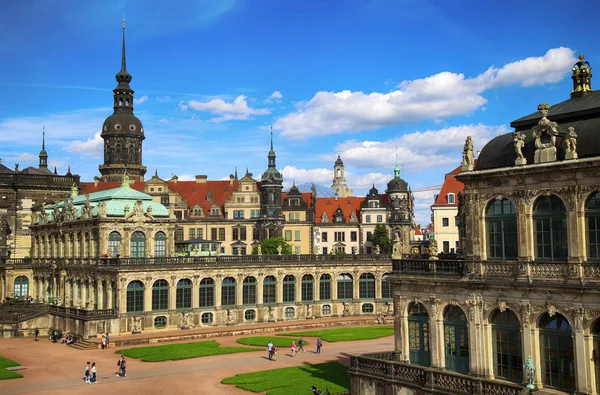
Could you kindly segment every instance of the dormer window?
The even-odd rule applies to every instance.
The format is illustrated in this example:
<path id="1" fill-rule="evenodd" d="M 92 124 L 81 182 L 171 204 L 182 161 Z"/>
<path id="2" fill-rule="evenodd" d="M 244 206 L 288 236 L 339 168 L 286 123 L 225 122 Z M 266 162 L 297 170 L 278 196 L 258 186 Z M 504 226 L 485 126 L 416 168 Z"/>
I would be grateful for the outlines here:
<path id="1" fill-rule="evenodd" d="M 206 201 L 210 202 L 212 199 L 212 193 L 209 191 L 206 196 Z"/>
<path id="2" fill-rule="evenodd" d="M 447 203 L 450 204 L 455 204 L 455 195 L 454 193 L 450 193 L 448 194 L 447 195 Z"/>
<path id="3" fill-rule="evenodd" d="M 326 223 L 328 222 L 328 217 L 326 213 L 324 212 L 321 217 L 321 222 Z"/>

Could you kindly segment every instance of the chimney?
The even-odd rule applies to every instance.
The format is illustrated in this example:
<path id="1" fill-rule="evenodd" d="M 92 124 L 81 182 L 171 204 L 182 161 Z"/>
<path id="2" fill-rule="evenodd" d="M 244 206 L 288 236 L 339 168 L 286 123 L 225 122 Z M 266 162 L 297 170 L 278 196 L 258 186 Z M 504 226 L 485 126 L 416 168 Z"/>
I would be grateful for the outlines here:
<path id="1" fill-rule="evenodd" d="M 207 180 L 207 176 L 205 175 L 196 175 L 195 179 L 197 184 L 206 184 Z"/>
<path id="2" fill-rule="evenodd" d="M 234 182 L 235 178 L 234 175 L 230 175 L 229 180 L 229 185 L 232 186 Z"/>

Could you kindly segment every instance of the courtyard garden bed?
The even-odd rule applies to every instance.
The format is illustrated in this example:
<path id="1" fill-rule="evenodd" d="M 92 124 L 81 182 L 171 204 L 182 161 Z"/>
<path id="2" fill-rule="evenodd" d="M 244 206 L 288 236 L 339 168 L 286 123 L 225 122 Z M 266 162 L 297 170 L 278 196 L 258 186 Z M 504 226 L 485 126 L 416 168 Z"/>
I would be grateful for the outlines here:
<path id="1" fill-rule="evenodd" d="M 0 356 L 0 380 L 9 379 L 20 378 L 24 377 L 22 375 L 16 372 L 9 370 L 5 368 L 11 367 L 20 366 L 20 364 L 16 362 Z"/>
<path id="2" fill-rule="evenodd" d="M 237 343 L 245 345 L 253 346 L 257 346 L 266 348 L 270 340 L 276 347 L 290 348 L 293 340 L 295 340 L 297 345 L 298 339 L 291 338 L 287 337 L 265 336 L 255 336 L 253 337 L 245 337 L 237 339 Z M 308 344 L 303 338 L 304 346 Z"/>
<path id="3" fill-rule="evenodd" d="M 291 394 L 300 395 L 312 395 L 311 386 L 315 386 L 324 393 L 327 387 L 332 395 L 342 393 L 349 391 L 350 385 L 350 380 L 346 367 L 336 362 L 308 365 L 241 374 L 221 380 L 223 384 L 232 384 L 239 388 L 249 391 L 257 393 L 267 392 L 267 395 L 287 395 Z"/>
<path id="4" fill-rule="evenodd" d="M 221 347 L 217 341 L 207 341 L 188 343 L 173 344 L 154 346 L 139 347 L 115 351 L 117 354 L 121 354 L 131 358 L 140 359 L 144 362 L 157 362 L 171 360 L 178 360 L 217 355 L 245 352 L 260 351 L 264 349 L 260 348 L 238 347 Z"/>
<path id="5" fill-rule="evenodd" d="M 276 335 L 278 336 L 287 337 L 294 337 L 299 338 L 300 336 L 307 337 L 321 337 L 321 339 L 327 342 L 355 341 L 376 339 L 394 335 L 394 326 L 364 326 L 362 327 L 338 328 L 286 333 Z"/>

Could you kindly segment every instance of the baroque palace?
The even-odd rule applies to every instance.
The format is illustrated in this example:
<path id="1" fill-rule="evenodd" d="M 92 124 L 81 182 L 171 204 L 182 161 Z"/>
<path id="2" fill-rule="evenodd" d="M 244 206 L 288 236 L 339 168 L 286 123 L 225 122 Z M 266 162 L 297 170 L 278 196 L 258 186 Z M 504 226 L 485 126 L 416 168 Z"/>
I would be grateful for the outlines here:
<path id="1" fill-rule="evenodd" d="M 464 184 L 464 191 L 458 197 L 458 222 L 464 259 L 393 259 L 395 325 L 395 351 L 352 357 L 352 394 L 448 393 L 517 394 L 526 389 L 584 394 L 600 393 L 600 223 L 600 92 L 591 91 L 591 66 L 581 56 L 572 69 L 573 88 L 569 99 L 553 106 L 543 103 L 538 106 L 538 111 L 511 122 L 515 132 L 492 138 L 474 162 L 472 142 L 467 138 L 463 154 L 463 163 L 456 179 Z"/>
<path id="2" fill-rule="evenodd" d="M 44 140 L 38 168 L 12 169 L 0 165 L 1 218 L 0 261 L 0 296 L 9 302 L 0 305 L 0 329 L 4 336 L 29 336 L 34 328 L 66 330 L 85 338 L 107 332 L 112 334 L 195 328 L 206 326 L 357 315 L 392 314 L 392 286 L 386 279 L 392 271 L 391 256 L 368 241 L 377 225 L 384 225 L 394 242 L 394 256 L 430 251 L 415 236 L 413 196 L 408 184 L 402 179 L 397 165 L 383 195 L 374 186 L 364 198 L 354 197 L 344 178 L 344 165 L 339 155 L 334 166 L 333 197 L 318 197 L 315 189 L 302 193 L 295 185 L 283 192 L 283 176 L 277 168 L 272 134 L 266 169 L 258 180 L 247 170 L 240 179 L 236 172 L 225 181 L 212 181 L 200 174 L 192 181 L 160 178 L 157 172 L 145 182 L 146 167 L 142 163 L 143 123 L 133 114 L 134 92 L 130 86 L 132 78 L 126 67 L 125 36 L 123 31 L 121 70 L 116 74 L 117 86 L 114 90 L 114 113 L 103 123 L 104 163 L 99 166 L 100 175 L 91 182 L 82 182 L 69 171 L 64 177 L 48 170 Z M 291 253 L 262 254 L 261 243 L 273 237 L 283 238 L 291 247 Z M 35 303 L 21 303 L 26 298 Z"/>

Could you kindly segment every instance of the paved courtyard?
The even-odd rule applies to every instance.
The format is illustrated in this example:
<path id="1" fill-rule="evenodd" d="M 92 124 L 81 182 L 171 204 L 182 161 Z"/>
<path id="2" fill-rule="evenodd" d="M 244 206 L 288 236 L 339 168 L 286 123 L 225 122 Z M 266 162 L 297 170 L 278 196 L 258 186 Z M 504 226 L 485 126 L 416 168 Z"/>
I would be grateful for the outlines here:
<path id="1" fill-rule="evenodd" d="M 336 361 L 349 364 L 348 354 L 388 350 L 393 349 L 393 337 L 353 342 L 324 343 L 321 355 L 315 354 L 314 339 L 306 338 L 310 343 L 305 352 L 291 358 L 289 349 L 279 349 L 277 362 L 267 361 L 266 351 L 262 351 L 206 357 L 184 360 L 149 363 L 127 358 L 128 369 L 126 378 L 115 377 L 117 356 L 114 352 L 120 348 L 112 348 L 108 350 L 77 350 L 65 345 L 52 343 L 45 338 L 37 342 L 30 338 L 0 339 L 0 354 L 19 363 L 27 368 L 19 371 L 24 377 L 20 379 L 0 381 L 0 391 L 1 395 L 26 394 L 94 394 L 98 393 L 111 394 L 161 394 L 166 393 L 189 394 L 252 394 L 233 386 L 220 384 L 221 379 L 237 374 L 300 365 Z M 82 378 L 86 361 L 95 362 L 98 368 L 98 384 L 85 384 Z M 221 345 L 236 345 L 235 341 L 239 336 L 215 338 Z"/>

